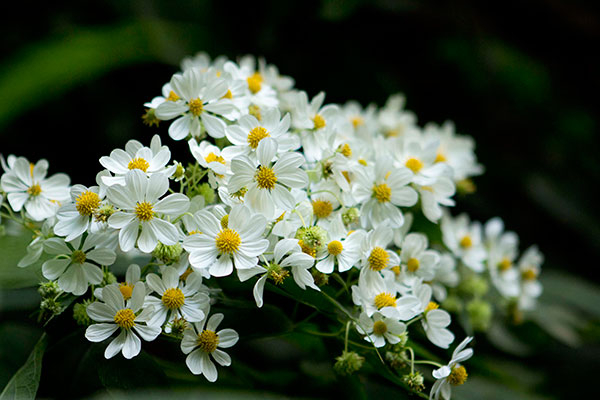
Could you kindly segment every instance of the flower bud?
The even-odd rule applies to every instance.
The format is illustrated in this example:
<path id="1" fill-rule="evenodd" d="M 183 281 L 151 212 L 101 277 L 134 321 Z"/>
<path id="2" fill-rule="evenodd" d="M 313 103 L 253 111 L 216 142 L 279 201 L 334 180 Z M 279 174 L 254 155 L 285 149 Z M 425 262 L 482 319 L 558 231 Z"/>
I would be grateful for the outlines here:
<path id="1" fill-rule="evenodd" d="M 53 298 L 57 296 L 61 291 L 56 281 L 49 281 L 47 282 L 41 283 L 38 289 L 38 292 L 42 298 Z"/>
<path id="2" fill-rule="evenodd" d="M 152 255 L 162 262 L 166 265 L 169 265 L 178 262 L 183 251 L 181 244 L 177 243 L 173 245 L 166 245 L 160 242 L 158 242 L 156 247 L 152 253 Z"/>
<path id="3" fill-rule="evenodd" d="M 91 304 L 91 300 L 85 300 L 81 303 L 74 304 L 73 311 L 73 317 L 77 324 L 83 326 L 88 326 L 91 324 L 91 320 L 88 315 L 86 310 L 88 305 Z"/>
<path id="4" fill-rule="evenodd" d="M 425 389 L 424 383 L 424 379 L 423 375 L 419 372 L 415 371 L 412 373 L 407 374 L 402 377 L 403 382 L 409 386 L 409 387 L 415 391 L 419 392 Z"/>
<path id="5" fill-rule="evenodd" d="M 336 362 L 334 365 L 334 369 L 338 374 L 343 375 L 350 375 L 360 370 L 364 362 L 364 357 L 363 357 L 356 353 L 351 351 L 344 351 L 341 356 L 336 357 Z"/>
<path id="6" fill-rule="evenodd" d="M 491 320 L 493 312 L 492 308 L 490 303 L 486 301 L 477 299 L 473 300 L 466 305 L 466 309 L 468 313 L 470 320 L 472 326 L 474 330 L 479 331 L 486 331 L 489 327 Z"/>
<path id="7" fill-rule="evenodd" d="M 353 207 L 346 210 L 342 213 L 342 220 L 345 225 L 350 225 L 357 222 L 360 216 L 360 211 L 356 208 Z"/>

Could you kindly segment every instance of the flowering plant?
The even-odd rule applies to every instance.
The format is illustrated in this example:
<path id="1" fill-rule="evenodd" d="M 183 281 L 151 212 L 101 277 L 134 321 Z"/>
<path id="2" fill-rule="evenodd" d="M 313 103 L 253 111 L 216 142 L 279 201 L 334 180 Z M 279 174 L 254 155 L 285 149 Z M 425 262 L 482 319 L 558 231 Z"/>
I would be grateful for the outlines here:
<path id="1" fill-rule="evenodd" d="M 383 107 L 325 103 L 324 92 L 311 98 L 272 65 L 248 56 L 235 61 L 201 54 L 183 60 L 179 71 L 162 88 L 162 94 L 145 104 L 144 124 L 161 129 L 146 145 L 133 139 L 99 160 L 101 167 L 92 186 L 73 184 L 65 173 L 48 176 L 49 163 L 10 155 L 3 159 L 0 197 L 3 224 L 30 230 L 34 236 L 18 266 L 41 269 L 39 321 L 48 327 L 69 309 L 76 323 L 85 327 L 85 339 L 102 344 L 104 357 L 136 358 L 147 343 L 162 339 L 179 348 L 189 372 L 215 382 L 223 368 L 237 362 L 225 350 L 245 340 L 236 329 L 219 327 L 229 311 L 277 305 L 290 321 L 284 332 L 336 339 L 333 370 L 342 377 L 370 369 L 407 391 L 437 399 L 450 399 L 452 387 L 467 382 L 467 368 L 462 364 L 474 353 L 468 346 L 476 331 L 485 331 L 496 317 L 521 320 L 534 310 L 542 289 L 538 279 L 543 257 L 534 245 L 520 254 L 517 234 L 506 230 L 500 217 L 482 224 L 452 210 L 458 197 L 474 191 L 473 177 L 484 172 L 474 153 L 474 140 L 456 133 L 453 124 L 418 126 L 415 115 L 405 109 L 402 95 L 392 96 Z M 176 162 L 166 141 L 186 141 L 188 152 Z M 454 350 L 447 363 L 437 355 L 436 348 Z M 237 328 L 236 319 L 224 320 Z"/>

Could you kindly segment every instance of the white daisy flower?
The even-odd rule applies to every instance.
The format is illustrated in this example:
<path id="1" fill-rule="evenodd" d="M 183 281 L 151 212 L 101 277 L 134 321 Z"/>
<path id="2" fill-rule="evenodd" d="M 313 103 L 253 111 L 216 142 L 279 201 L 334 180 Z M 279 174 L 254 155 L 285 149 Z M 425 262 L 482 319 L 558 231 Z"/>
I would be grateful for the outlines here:
<path id="1" fill-rule="evenodd" d="M 45 159 L 31 165 L 25 157 L 19 157 L 13 160 L 9 171 L 2 175 L 0 182 L 2 189 L 6 194 L 7 201 L 15 212 L 20 212 L 23 208 L 34 221 L 42 221 L 55 215 L 61 202 L 69 199 L 69 188 L 70 178 L 65 174 L 59 173 L 47 178 L 48 163 Z"/>
<path id="2" fill-rule="evenodd" d="M 170 323 L 177 318 L 182 318 L 189 322 L 199 322 L 205 318 L 205 314 L 203 310 L 209 305 L 209 295 L 199 290 L 203 289 L 202 281 L 200 276 L 193 274 L 187 277 L 186 281 L 181 281 L 178 273 L 176 269 L 172 267 L 164 267 L 161 277 L 153 273 L 147 275 L 146 280 L 147 284 L 152 291 L 145 299 L 145 305 L 149 305 L 153 307 L 153 311 L 151 316 L 148 320 L 148 325 L 162 327 L 166 321 L 165 332 L 170 333 Z M 154 296 L 153 291 L 161 297 L 159 298 Z"/>
<path id="3" fill-rule="evenodd" d="M 51 238 L 44 241 L 44 252 L 57 256 L 47 261 L 42 265 L 42 274 L 49 280 L 58 280 L 59 287 L 66 292 L 72 293 L 78 296 L 84 294 L 90 284 L 95 285 L 101 283 L 103 276 L 100 266 L 108 266 L 113 264 L 116 258 L 116 253 L 111 249 L 99 247 L 98 242 L 99 236 L 91 235 L 86 237 L 81 236 L 73 241 L 69 242 L 59 238 Z"/>
<path id="4" fill-rule="evenodd" d="M 225 123 L 219 117 L 235 111 L 235 107 L 229 99 L 225 98 L 228 90 L 227 80 L 217 77 L 216 71 L 208 71 L 204 73 L 195 67 L 180 73 L 173 75 L 170 83 L 177 100 L 162 103 L 156 109 L 156 116 L 162 120 L 168 120 L 175 119 L 169 127 L 169 134 L 173 140 L 180 140 L 186 138 L 189 134 L 199 138 L 204 129 L 211 137 L 220 138 L 224 136 Z"/>
<path id="5" fill-rule="evenodd" d="M 230 61 L 224 64 L 223 69 L 235 80 L 240 80 L 245 82 L 247 86 L 248 96 L 251 104 L 263 108 L 277 107 L 279 103 L 277 97 L 277 93 L 265 79 L 261 72 L 256 70 L 255 62 L 253 58 L 246 57 L 241 59 L 239 65 Z"/>
<path id="6" fill-rule="evenodd" d="M 132 296 L 133 291 L 135 284 L 141 281 L 141 271 L 139 265 L 135 264 L 130 264 L 126 271 L 125 280 L 122 282 L 118 283 L 118 287 L 125 301 L 129 300 Z M 96 288 L 94 291 L 94 296 L 100 300 L 103 300 L 102 293 L 102 288 Z"/>
<path id="7" fill-rule="evenodd" d="M 531 246 L 522 254 L 518 262 L 518 268 L 521 273 L 521 294 L 519 297 L 519 309 L 524 310 L 532 310 L 535 306 L 537 298 L 541 295 L 543 289 L 541 284 L 538 279 L 544 258 L 542 254 L 536 246 Z"/>
<path id="8" fill-rule="evenodd" d="M 189 262 L 196 269 L 208 269 L 210 275 L 218 277 L 226 276 L 232 273 L 234 267 L 238 269 L 248 269 L 254 267 L 258 262 L 258 256 L 265 252 L 270 242 L 262 237 L 266 227 L 266 220 L 262 215 L 252 213 L 246 206 L 240 205 L 232 208 L 225 225 L 209 211 L 201 210 L 195 214 L 201 234 L 194 234 L 184 238 L 183 247 L 190 253 Z"/>
<path id="9" fill-rule="evenodd" d="M 432 374 L 436 380 L 432 387 L 429 398 L 431 400 L 439 400 L 440 398 L 446 400 L 450 399 L 452 386 L 462 385 L 466 382 L 467 376 L 466 370 L 460 363 L 465 361 L 471 357 L 473 353 L 473 349 L 465 349 L 466 346 L 474 337 L 467 337 L 457 346 L 453 353 L 450 361 L 447 365 L 433 371 Z"/>
<path id="10" fill-rule="evenodd" d="M 213 314 L 210 318 L 206 318 L 200 323 L 194 323 L 190 328 L 185 331 L 181 344 L 181 349 L 184 354 L 187 354 L 186 360 L 186 364 L 193 374 L 198 375 L 203 374 L 209 382 L 215 382 L 218 377 L 218 372 L 211 358 L 222 366 L 228 366 L 232 363 L 229 354 L 219 349 L 231 347 L 236 344 L 239 339 L 237 332 L 232 329 L 224 329 L 217 331 L 217 328 L 224 318 L 223 314 Z"/>
<path id="11" fill-rule="evenodd" d="M 421 233 L 410 233 L 404 239 L 401 246 L 400 258 L 402 263 L 402 269 L 404 277 L 404 281 L 408 286 L 412 286 L 415 278 L 420 278 L 426 281 L 430 281 L 434 278 L 436 266 L 439 262 L 439 254 L 432 250 L 428 250 L 428 241 L 427 236 Z"/>
<path id="12" fill-rule="evenodd" d="M 395 166 L 401 166 L 406 168 L 411 172 L 412 176 L 411 182 L 421 186 L 433 184 L 440 176 L 450 174 L 450 168 L 445 163 L 435 163 L 436 155 L 436 151 L 440 144 L 432 141 L 426 143 L 420 138 L 401 138 L 391 141 L 394 149 L 393 153 L 395 158 Z"/>
<path id="13" fill-rule="evenodd" d="M 90 325 L 86 330 L 85 337 L 92 342 L 101 342 L 108 338 L 120 328 L 120 334 L 108 344 L 104 354 L 107 359 L 111 358 L 121 352 L 126 359 L 130 359 L 138 355 L 141 350 L 141 342 L 139 336 L 146 341 L 153 341 L 161 332 L 160 327 L 148 325 L 147 321 L 151 315 L 152 309 L 144 306 L 144 300 L 146 289 L 143 282 L 138 282 L 133 289 L 131 298 L 125 301 L 116 284 L 108 285 L 102 288 L 102 294 L 103 302 L 94 302 L 85 309 L 91 319 L 100 323 Z"/>
<path id="14" fill-rule="evenodd" d="M 95 214 L 100 207 L 103 200 L 99 194 L 99 187 L 93 186 L 88 188 L 82 185 L 74 185 L 70 190 L 71 202 L 62 206 L 57 213 L 57 217 L 58 221 L 54 228 L 55 234 L 65 237 L 65 240 L 70 241 L 87 231 L 96 232 L 100 229 L 101 222 L 97 220 Z"/>
<path id="15" fill-rule="evenodd" d="M 361 275 L 364 275 L 367 280 L 374 276 L 379 276 L 381 271 L 400 265 L 400 259 L 397 253 L 387 248 L 393 238 L 393 233 L 392 229 L 386 226 L 381 226 L 368 232 L 364 238 L 361 247 Z"/>
<path id="16" fill-rule="evenodd" d="M 272 279 L 275 284 L 281 284 L 289 275 L 287 268 L 290 269 L 294 280 L 299 287 L 305 290 L 307 286 L 315 290 L 320 291 L 314 282 L 314 279 L 309 270 L 314 263 L 314 258 L 307 254 L 303 253 L 297 239 L 284 239 L 276 243 L 273 253 L 273 258 L 267 267 L 259 265 L 251 269 L 238 270 L 239 279 L 243 282 L 252 277 L 259 274 L 264 274 L 256 281 L 253 291 L 254 298 L 258 307 L 262 307 L 263 301 L 264 286 L 268 278 Z"/>
<path id="17" fill-rule="evenodd" d="M 285 211 L 290 211 L 295 207 L 296 202 L 289 188 L 303 188 L 307 186 L 308 180 L 306 172 L 300 168 L 304 163 L 304 157 L 298 152 L 287 152 L 280 155 L 278 160 L 272 165 L 276 152 L 276 148 L 274 144 L 258 148 L 258 163 L 245 156 L 232 160 L 231 165 L 232 176 L 229 181 L 228 188 L 229 193 L 235 193 L 243 188 L 247 190 L 244 197 L 244 203 L 254 211 L 264 215 L 267 219 L 271 220 Z"/>
<path id="18" fill-rule="evenodd" d="M 359 322 L 356 326 L 359 333 L 365 336 L 364 340 L 368 341 L 378 348 L 385 346 L 388 343 L 393 345 L 399 343 L 401 340 L 399 336 L 406 331 L 406 325 L 396 319 L 388 318 L 377 312 L 370 317 L 364 312 L 359 316 Z"/>
<path id="19" fill-rule="evenodd" d="M 315 268 L 322 273 L 329 274 L 333 272 L 337 263 L 339 272 L 345 272 L 351 269 L 360 260 L 362 242 L 366 234 L 364 230 L 357 230 L 348 234 L 341 220 L 341 216 L 339 213 L 328 229 L 329 239 L 328 244 L 318 251 L 316 257 L 317 262 Z"/>
<path id="20" fill-rule="evenodd" d="M 420 310 L 423 314 L 423 318 L 421 322 L 427 337 L 433 344 L 441 348 L 448 348 L 450 344 L 454 341 L 454 335 L 447 327 L 451 324 L 451 319 L 450 315 L 447 311 L 439 309 L 439 305 L 431 300 L 432 294 L 432 289 L 430 285 L 421 283 L 423 281 L 417 281 L 413 286 L 413 292 L 420 302 Z"/>
<path id="21" fill-rule="evenodd" d="M 110 156 L 102 156 L 100 159 L 100 164 L 115 176 L 107 175 L 101 177 L 103 183 L 108 186 L 117 185 L 125 185 L 126 181 L 125 177 L 129 171 L 134 170 L 142 171 L 148 176 L 155 174 L 163 174 L 169 177 L 175 172 L 176 165 L 167 166 L 171 156 L 171 152 L 167 146 L 162 146 L 159 135 L 154 135 L 152 139 L 150 147 L 146 147 L 136 140 L 131 140 L 126 143 L 125 150 L 121 149 L 116 149 L 111 152 Z"/>
<path id="22" fill-rule="evenodd" d="M 417 124 L 417 119 L 415 114 L 404 109 L 405 99 L 401 94 L 396 94 L 389 97 L 384 106 L 379 111 L 377 116 L 380 127 L 386 137 L 410 137 L 420 134 Z"/>
<path id="23" fill-rule="evenodd" d="M 210 169 L 215 175 L 222 176 L 227 172 L 231 158 L 229 157 L 225 158 L 225 153 L 218 147 L 207 141 L 201 141 L 199 144 L 193 137 L 188 143 L 191 154 L 195 158 L 199 165 L 206 169 Z"/>
<path id="24" fill-rule="evenodd" d="M 114 229 L 119 229 L 119 244 L 122 250 L 128 253 L 136 244 L 142 252 L 149 253 L 154 250 L 159 241 L 166 245 L 172 245 L 178 242 L 181 234 L 177 227 L 159 216 L 178 216 L 184 214 L 189 206 L 189 200 L 187 196 L 177 193 L 168 195 L 159 200 L 167 191 L 169 187 L 168 177 L 161 174 L 155 174 L 147 177 L 143 171 L 131 170 L 125 177 L 125 186 L 116 185 L 109 188 L 107 194 L 108 200 L 121 210 L 111 215 L 107 224 Z"/>
<path id="25" fill-rule="evenodd" d="M 518 236 L 513 232 L 505 232 L 503 221 L 499 218 L 493 218 L 484 225 L 484 243 L 488 252 L 488 257 L 487 264 L 493 284 L 504 297 L 517 297 L 520 292 L 520 288 L 521 272 L 514 266 L 518 253 Z"/>
<path id="26" fill-rule="evenodd" d="M 453 254 L 461 260 L 463 264 L 476 272 L 482 272 L 484 269 L 484 262 L 487 257 L 487 253 L 482 242 L 482 232 L 481 225 L 477 222 L 471 222 L 466 214 L 462 214 L 454 218 L 448 213 L 445 213 L 442 218 L 441 226 L 443 242 Z"/>
<path id="27" fill-rule="evenodd" d="M 421 209 L 426 218 L 432 222 L 436 222 L 443 216 L 442 206 L 454 206 L 455 202 L 451 197 L 454 195 L 456 190 L 454 182 L 448 176 L 438 176 L 434 182 L 428 185 L 416 186 L 421 202 Z"/>
<path id="28" fill-rule="evenodd" d="M 374 168 L 368 167 L 355 170 L 355 179 L 353 187 L 353 196 L 358 203 L 363 203 L 360 209 L 361 215 L 361 222 L 364 228 L 375 227 L 385 223 L 394 228 L 401 227 L 404 221 L 403 214 L 399 207 L 406 207 L 414 205 L 418 198 L 416 191 L 407 185 L 411 182 L 411 172 L 406 168 L 395 168 L 391 158 L 383 157 L 377 160 Z"/>

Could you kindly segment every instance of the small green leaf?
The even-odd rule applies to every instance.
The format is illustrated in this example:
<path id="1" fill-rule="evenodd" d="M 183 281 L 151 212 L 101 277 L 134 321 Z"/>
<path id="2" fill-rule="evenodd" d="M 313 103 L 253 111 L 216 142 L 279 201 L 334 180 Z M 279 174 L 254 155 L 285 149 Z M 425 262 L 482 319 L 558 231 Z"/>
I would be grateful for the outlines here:
<path id="1" fill-rule="evenodd" d="M 9 400 L 17 399 L 22 400 L 35 399 L 38 388 L 41 375 L 42 360 L 47 343 L 46 333 L 44 333 L 35 346 L 26 362 L 15 374 L 8 383 L 0 395 L 0 400 Z"/>
<path id="2" fill-rule="evenodd" d="M 6 235 L 0 237 L 0 253 L 3 255 L 0 258 L 0 289 L 16 289 L 37 286 L 43 279 L 41 272 L 42 261 L 39 261 L 27 267 L 21 268 L 17 266 L 18 262 L 26 255 L 26 249 L 32 238 L 30 232 L 23 230 L 17 235 Z"/>

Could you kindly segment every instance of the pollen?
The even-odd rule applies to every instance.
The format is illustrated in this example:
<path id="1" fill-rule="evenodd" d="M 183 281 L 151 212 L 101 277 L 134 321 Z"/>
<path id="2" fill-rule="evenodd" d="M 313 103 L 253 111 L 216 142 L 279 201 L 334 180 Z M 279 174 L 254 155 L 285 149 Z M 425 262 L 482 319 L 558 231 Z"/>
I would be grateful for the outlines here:
<path id="1" fill-rule="evenodd" d="M 362 158 L 360 158 L 359 160 L 358 158 L 358 163 L 363 166 L 367 166 L 368 165 L 367 161 Z"/>
<path id="2" fill-rule="evenodd" d="M 302 240 L 299 240 L 298 243 L 301 248 L 302 252 L 309 255 L 313 257 L 316 257 L 316 249 L 315 249 L 306 243 Z"/>
<path id="3" fill-rule="evenodd" d="M 354 128 L 356 128 L 364 124 L 364 120 L 362 117 L 358 116 L 357 116 L 353 118 L 352 117 L 351 121 Z"/>
<path id="4" fill-rule="evenodd" d="M 288 276 L 290 275 L 288 271 L 284 269 L 279 266 L 274 264 L 270 268 L 268 273 L 268 277 L 273 280 L 276 285 L 281 285 Z"/>
<path id="5" fill-rule="evenodd" d="M 333 209 L 333 207 L 330 201 L 317 199 L 312 202 L 312 204 L 314 215 L 318 218 L 324 218 L 328 217 L 331 213 Z"/>
<path id="6" fill-rule="evenodd" d="M 42 190 L 39 184 L 35 183 L 37 184 L 34 184 L 30 187 L 27 189 L 27 193 L 32 196 L 37 196 L 41 194 L 42 192 Z"/>
<path id="7" fill-rule="evenodd" d="M 349 144 L 348 143 L 344 143 L 346 144 L 340 145 L 339 150 L 341 154 L 347 158 L 350 158 L 352 155 L 352 150 Z"/>
<path id="8" fill-rule="evenodd" d="M 327 247 L 329 254 L 336 256 L 340 254 L 343 250 L 343 246 L 341 242 L 336 240 L 334 240 L 329 243 Z"/>
<path id="9" fill-rule="evenodd" d="M 471 247 L 473 245 L 471 237 L 469 235 L 466 235 L 460 240 L 459 244 L 462 248 L 467 249 Z"/>
<path id="10" fill-rule="evenodd" d="M 114 321 L 120 328 L 128 329 L 132 328 L 135 324 L 134 320 L 136 316 L 132 309 L 126 308 L 127 309 L 122 309 L 118 311 L 114 317 Z"/>
<path id="11" fill-rule="evenodd" d="M 254 128 L 249 132 L 247 139 L 247 141 L 249 145 L 252 149 L 256 149 L 260 141 L 265 138 L 270 136 L 268 131 L 263 127 L 259 126 Z"/>
<path id="12" fill-rule="evenodd" d="M 211 353 L 215 351 L 219 343 L 219 337 L 217 333 L 213 331 L 209 330 L 203 330 L 198 336 L 196 342 L 199 348 L 203 351 L 207 353 Z"/>
<path id="13" fill-rule="evenodd" d="M 391 189 L 387 184 L 383 183 L 378 185 L 374 185 L 372 190 L 373 194 L 372 194 L 374 198 L 378 200 L 381 203 L 389 202 L 391 199 Z"/>
<path id="14" fill-rule="evenodd" d="M 203 111 L 204 109 L 202 100 L 198 98 L 189 101 L 188 106 L 191 113 L 196 117 L 200 115 Z"/>
<path id="15" fill-rule="evenodd" d="M 426 307 L 424 311 L 425 313 L 432 310 L 437 309 L 439 308 L 439 304 L 435 303 L 437 302 L 430 301 Z"/>
<path id="16" fill-rule="evenodd" d="M 377 322 L 376 320 L 373 326 L 373 333 L 376 335 L 380 336 L 385 334 L 388 330 L 387 326 L 384 321 L 378 320 Z"/>
<path id="17" fill-rule="evenodd" d="M 261 189 L 270 189 L 268 190 L 274 189 L 277 181 L 277 178 L 274 172 L 270 167 L 260 166 L 257 171 L 254 177 L 258 187 Z"/>
<path id="18" fill-rule="evenodd" d="M 313 117 L 314 129 L 316 130 L 320 129 L 326 126 L 326 122 L 324 118 L 321 115 L 317 114 Z"/>
<path id="19" fill-rule="evenodd" d="M 499 270 L 503 271 L 507 271 L 508 270 L 512 267 L 512 263 L 510 259 L 508 257 L 504 257 L 498 264 L 498 266 Z"/>
<path id="20" fill-rule="evenodd" d="M 153 207 L 151 203 L 147 202 L 138 202 L 135 209 L 135 214 L 139 220 L 145 222 L 145 221 L 149 221 L 153 218 L 154 214 Z"/>
<path id="21" fill-rule="evenodd" d="M 394 273 L 396 277 L 400 276 L 401 272 L 401 268 L 398 264 L 397 266 L 395 266 L 391 268 L 390 268 Z"/>
<path id="22" fill-rule="evenodd" d="M 419 269 L 420 265 L 420 263 L 418 259 L 414 258 L 410 258 L 407 262 L 407 267 L 408 271 L 413 272 L 417 271 Z"/>
<path id="23" fill-rule="evenodd" d="M 251 92 L 255 94 L 259 92 L 262 88 L 263 78 L 260 73 L 256 72 L 251 76 L 247 78 L 247 80 L 248 86 Z"/>
<path id="24" fill-rule="evenodd" d="M 451 370 L 451 371 L 450 375 L 446 378 L 449 383 L 455 386 L 464 384 L 466 382 L 468 375 L 465 368 L 462 366 L 454 366 Z"/>
<path id="25" fill-rule="evenodd" d="M 224 96 L 222 98 L 228 99 L 232 99 L 233 98 L 233 94 L 232 94 L 231 90 L 228 89 L 228 90 Z"/>
<path id="26" fill-rule="evenodd" d="M 239 248 L 241 243 L 241 239 L 239 235 L 236 231 L 232 229 L 227 228 L 221 230 L 218 234 L 215 240 L 217 248 L 221 254 L 230 254 L 236 252 Z"/>
<path id="27" fill-rule="evenodd" d="M 168 97 L 165 99 L 168 101 L 174 101 L 172 102 L 179 100 L 180 98 L 172 89 L 169 93 Z"/>
<path id="28" fill-rule="evenodd" d="M 396 299 L 392 294 L 385 292 L 384 292 L 375 296 L 374 303 L 377 308 L 377 309 L 381 309 L 385 307 L 395 307 L 396 305 Z"/>
<path id="29" fill-rule="evenodd" d="M 84 252 L 80 250 L 76 250 L 72 252 L 71 258 L 72 262 L 76 264 L 83 264 L 86 260 L 87 259 L 86 256 L 85 252 Z"/>
<path id="30" fill-rule="evenodd" d="M 368 259 L 369 268 L 374 271 L 380 271 L 387 267 L 388 262 L 389 258 L 389 255 L 386 250 L 382 248 L 377 246 L 378 247 L 374 247 L 369 256 Z"/>
<path id="31" fill-rule="evenodd" d="M 126 282 L 124 282 L 120 284 L 119 289 L 122 295 L 124 300 L 129 300 L 132 296 L 133 289 L 133 285 L 130 284 Z"/>
<path id="32" fill-rule="evenodd" d="M 406 161 L 405 166 L 411 170 L 416 174 L 417 173 L 423 168 L 424 164 L 419 159 L 415 158 L 411 158 Z"/>
<path id="33" fill-rule="evenodd" d="M 128 169 L 131 170 L 138 169 L 144 172 L 146 172 L 150 166 L 148 162 L 143 158 L 138 158 L 133 158 L 128 164 Z"/>
<path id="34" fill-rule="evenodd" d="M 182 291 L 178 288 L 168 288 L 163 294 L 161 298 L 162 301 L 165 306 L 166 307 L 171 310 L 179 309 L 180 307 L 184 305 L 185 301 L 185 297 Z"/>
<path id="35" fill-rule="evenodd" d="M 208 163 L 214 162 L 218 162 L 224 165 L 227 163 L 223 157 L 212 152 L 211 152 L 205 157 L 205 161 Z"/>
<path id="36" fill-rule="evenodd" d="M 229 214 L 226 214 L 221 218 L 220 223 L 222 229 L 227 229 L 228 227 L 229 218 Z"/>
<path id="37" fill-rule="evenodd" d="M 434 163 L 444 162 L 448 161 L 447 160 L 446 156 L 443 153 L 439 152 L 438 152 L 434 161 Z"/>
<path id="38" fill-rule="evenodd" d="M 95 210 L 99 207 L 100 203 L 100 199 L 97 193 L 89 191 L 87 191 L 77 196 L 75 203 L 76 208 L 80 215 L 85 216 L 89 216 L 93 214 Z"/>

